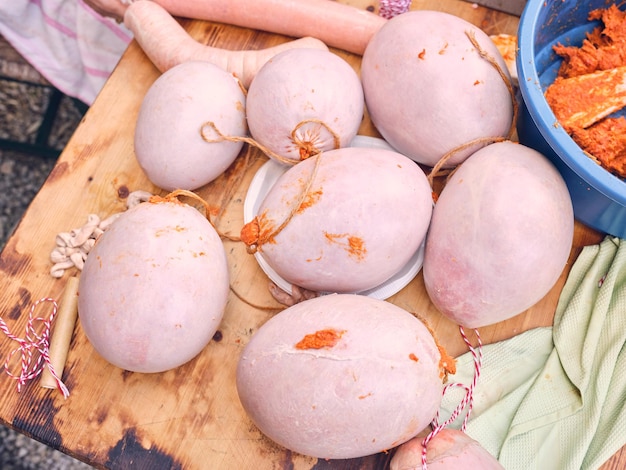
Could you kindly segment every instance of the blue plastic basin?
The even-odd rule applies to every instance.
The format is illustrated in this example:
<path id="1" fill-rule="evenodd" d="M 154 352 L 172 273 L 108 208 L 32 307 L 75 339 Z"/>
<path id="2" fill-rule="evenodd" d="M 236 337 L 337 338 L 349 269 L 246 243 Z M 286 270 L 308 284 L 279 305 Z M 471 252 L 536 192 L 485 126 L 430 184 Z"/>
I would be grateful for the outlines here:
<path id="1" fill-rule="evenodd" d="M 517 68 L 521 98 L 517 127 L 519 142 L 541 152 L 553 161 L 566 181 L 573 202 L 575 217 L 581 222 L 599 231 L 626 239 L 626 182 L 610 173 L 589 158 L 558 124 L 555 116 L 545 100 L 544 91 L 556 76 L 561 60 L 551 49 L 556 43 L 579 46 L 587 33 L 599 24 L 588 22 L 588 14 L 592 9 L 608 7 L 606 0 L 596 0 L 581 2 L 573 0 L 529 0 L 521 17 L 518 32 Z M 615 115 L 625 115 L 623 110 Z"/>

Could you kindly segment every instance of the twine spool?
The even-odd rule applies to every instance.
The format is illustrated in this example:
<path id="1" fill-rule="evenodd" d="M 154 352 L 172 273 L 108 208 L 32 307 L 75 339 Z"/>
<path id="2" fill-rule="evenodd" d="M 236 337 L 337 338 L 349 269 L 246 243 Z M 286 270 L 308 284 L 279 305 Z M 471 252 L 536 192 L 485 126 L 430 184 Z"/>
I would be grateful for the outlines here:
<path id="1" fill-rule="evenodd" d="M 19 393 L 26 383 L 40 375 L 44 369 L 48 368 L 58 387 L 66 399 L 70 395 L 68 390 L 56 373 L 49 357 L 49 351 L 51 327 L 58 310 L 58 305 L 55 299 L 49 297 L 45 297 L 34 302 L 30 309 L 25 331 L 25 338 L 19 338 L 10 331 L 6 323 L 0 317 L 0 329 L 8 338 L 17 342 L 19 346 L 8 354 L 4 364 L 4 369 L 8 376 L 17 381 L 17 389 Z M 43 317 L 35 317 L 35 310 L 42 303 L 52 303 L 52 311 L 47 319 Z M 11 360 L 19 351 L 21 355 L 21 369 L 19 374 L 14 374 L 11 370 Z M 43 331 L 38 334 L 35 328 L 35 322 L 43 322 Z"/>

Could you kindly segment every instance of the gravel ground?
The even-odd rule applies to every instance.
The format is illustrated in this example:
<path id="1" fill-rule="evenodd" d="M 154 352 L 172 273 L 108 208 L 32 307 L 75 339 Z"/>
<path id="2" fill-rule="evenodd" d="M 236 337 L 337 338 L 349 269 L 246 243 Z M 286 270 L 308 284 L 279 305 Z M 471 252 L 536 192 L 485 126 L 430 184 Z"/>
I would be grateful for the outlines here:
<path id="1" fill-rule="evenodd" d="M 56 160 L 31 154 L 0 149 L 0 249 L 3 247 L 30 203 L 54 166 Z M 51 96 L 51 88 L 32 86 L 9 80 L 0 79 L 0 123 L 0 138 L 33 143 L 43 115 Z M 12 430 L 0 424 L 0 470 L 83 470 L 91 467 Z M 61 150 L 75 129 L 82 115 L 72 100 L 64 96 L 56 116 L 48 144 L 55 149 Z M 13 382 L 0 375 L 0 389 L 8 393 L 14 393 L 8 388 L 14 386 Z"/>
<path id="2" fill-rule="evenodd" d="M 54 161 L 8 151 L 0 151 L 0 246 L 3 246 L 22 216 L 24 212 L 52 169 Z"/>
<path id="3" fill-rule="evenodd" d="M 54 166 L 56 159 L 37 155 L 34 149 L 28 153 L 12 150 L 0 149 L 0 246 L 4 246 L 6 240 Z M 39 128 L 52 93 L 50 88 L 30 85 L 0 78 L 0 116 L 5 116 L 0 127 L 0 138 L 25 144 L 35 144 Z M 54 120 L 46 147 L 58 151 L 62 150 L 81 119 L 82 115 L 71 99 L 63 96 Z"/>
<path id="4" fill-rule="evenodd" d="M 81 470 L 91 469 L 91 467 L 64 454 L 48 447 L 23 435 L 4 427 L 0 427 L 0 469 L 5 470 Z"/>

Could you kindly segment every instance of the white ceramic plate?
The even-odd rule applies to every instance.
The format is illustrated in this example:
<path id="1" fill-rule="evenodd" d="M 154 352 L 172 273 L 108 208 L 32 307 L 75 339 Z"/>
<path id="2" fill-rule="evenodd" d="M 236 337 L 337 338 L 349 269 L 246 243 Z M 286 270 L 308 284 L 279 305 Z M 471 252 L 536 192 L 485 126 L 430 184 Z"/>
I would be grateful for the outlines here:
<path id="1" fill-rule="evenodd" d="M 265 197 L 282 174 L 286 172 L 290 167 L 269 159 L 255 174 L 247 192 L 243 207 L 244 223 L 250 222 L 256 215 Z M 357 293 L 379 299 L 387 299 L 405 287 L 419 272 L 422 266 L 424 254 L 424 242 L 403 268 L 387 281 L 374 288 Z M 255 258 L 263 271 L 276 285 L 287 293 L 291 293 L 291 284 L 280 276 L 267 262 L 260 253 L 254 253 Z M 393 150 L 386 141 L 378 138 L 357 135 L 349 145 L 353 147 L 372 147 Z"/>

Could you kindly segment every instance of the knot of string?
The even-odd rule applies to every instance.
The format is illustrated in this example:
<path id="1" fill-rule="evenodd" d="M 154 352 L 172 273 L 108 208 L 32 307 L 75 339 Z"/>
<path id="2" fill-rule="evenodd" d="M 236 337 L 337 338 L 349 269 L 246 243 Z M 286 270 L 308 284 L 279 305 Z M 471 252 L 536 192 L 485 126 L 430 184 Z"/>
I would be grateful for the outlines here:
<path id="1" fill-rule="evenodd" d="M 339 134 L 333 130 L 330 126 L 320 119 L 311 118 L 299 122 L 294 128 L 291 133 L 291 138 L 294 143 L 299 148 L 300 160 L 304 160 L 314 156 L 322 152 L 314 143 L 319 139 L 321 133 L 321 129 L 325 129 L 329 133 L 332 138 L 333 144 L 333 149 L 339 149 L 341 145 L 341 139 Z M 302 138 L 299 134 L 302 132 L 300 129 L 312 123 L 316 127 L 315 131 L 304 131 Z"/>
<path id="2" fill-rule="evenodd" d="M 31 305 L 23 339 L 11 333 L 6 323 L 0 317 L 0 330 L 10 339 L 17 342 L 19 346 L 8 354 L 4 364 L 4 369 L 8 376 L 17 381 L 17 389 L 19 393 L 26 383 L 40 375 L 47 366 L 58 387 L 66 399 L 70 395 L 68 390 L 56 373 L 50 361 L 49 350 L 51 325 L 58 311 L 58 305 L 55 299 L 47 297 L 38 300 Z M 48 317 L 35 317 L 35 311 L 41 303 L 52 303 L 52 311 Z M 21 353 L 21 369 L 18 375 L 11 372 L 11 363 L 13 358 L 17 353 Z M 43 331 L 39 334 L 34 326 L 37 321 L 43 324 Z"/>
<path id="3" fill-rule="evenodd" d="M 379 5 L 379 16 L 384 18 L 389 19 L 400 14 L 407 12 L 410 8 L 411 4 L 411 0 L 380 0 Z"/>
<path id="4" fill-rule="evenodd" d="M 315 159 L 310 178 L 306 181 L 305 185 L 296 202 L 292 207 L 291 211 L 278 227 L 268 232 L 263 231 L 263 236 L 259 224 L 259 218 L 255 217 L 252 221 L 247 224 L 248 228 L 252 225 L 255 228 L 251 230 L 253 235 L 250 239 L 246 239 L 247 248 L 248 254 L 253 254 L 257 252 L 259 247 L 276 237 L 289 223 L 292 219 L 301 209 L 305 201 L 316 178 L 321 161 L 323 153 L 319 152 L 310 159 Z"/>
<path id="5" fill-rule="evenodd" d="M 464 389 L 465 393 L 462 399 L 446 421 L 439 423 L 439 411 L 435 416 L 431 424 L 433 430 L 422 440 L 422 470 L 427 470 L 427 446 L 438 433 L 457 419 L 465 409 L 466 410 L 461 427 L 461 431 L 465 431 L 473 407 L 474 393 L 481 372 L 483 355 L 482 348 L 482 342 L 478 330 L 474 330 L 477 340 L 477 347 L 473 346 L 465 333 L 464 328 L 459 326 L 460 333 L 464 341 L 472 355 L 474 364 L 474 373 L 472 381 L 470 385 L 458 383 L 450 383 L 445 386 L 442 392 L 444 396 L 451 387 L 459 387 Z"/>
<path id="6" fill-rule="evenodd" d="M 203 140 L 208 143 L 217 143 L 225 141 L 232 142 L 241 142 L 258 149 L 267 156 L 283 164 L 292 166 L 302 161 L 322 153 L 322 149 L 318 148 L 316 144 L 320 138 L 322 130 L 326 130 L 332 139 L 333 144 L 332 149 L 339 149 L 341 145 L 341 136 L 326 123 L 319 119 L 311 118 L 300 121 L 292 130 L 290 135 L 291 140 L 298 150 L 299 155 L 299 159 L 293 159 L 277 153 L 249 136 L 227 135 L 223 134 L 212 121 L 208 121 L 202 124 L 200 128 L 200 135 Z M 307 129 L 308 125 L 313 125 L 314 129 Z"/>
<path id="7" fill-rule="evenodd" d="M 225 141 L 232 142 L 240 142 L 245 143 L 258 149 L 267 156 L 287 165 L 294 165 L 297 161 L 282 156 L 272 151 L 272 150 L 258 142 L 251 137 L 243 136 L 225 135 L 218 129 L 215 123 L 211 121 L 207 121 L 200 126 L 200 135 L 203 140 L 208 143 L 217 143 Z"/>

